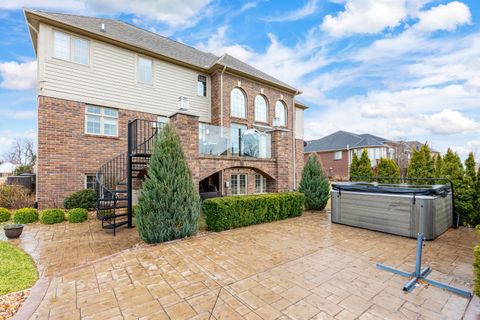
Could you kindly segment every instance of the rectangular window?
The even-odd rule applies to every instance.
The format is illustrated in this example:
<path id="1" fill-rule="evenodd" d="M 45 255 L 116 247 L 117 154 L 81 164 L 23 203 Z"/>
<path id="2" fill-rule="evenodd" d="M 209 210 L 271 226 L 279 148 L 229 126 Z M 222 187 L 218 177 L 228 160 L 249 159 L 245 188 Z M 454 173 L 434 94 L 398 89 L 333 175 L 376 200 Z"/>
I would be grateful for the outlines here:
<path id="1" fill-rule="evenodd" d="M 245 174 L 234 174 L 236 175 L 231 175 L 231 187 L 232 195 L 242 195 L 246 194 L 246 187 L 247 179 Z"/>
<path id="2" fill-rule="evenodd" d="M 95 174 L 86 174 L 85 177 L 85 189 L 96 189 L 96 178 Z"/>
<path id="3" fill-rule="evenodd" d="M 334 154 L 334 160 L 341 160 L 343 155 L 343 152 L 341 151 L 336 151 Z"/>
<path id="4" fill-rule="evenodd" d="M 88 105 L 86 108 L 86 121 L 85 132 L 90 134 L 94 134 L 112 136 L 118 136 L 118 110 L 110 108 L 95 106 Z"/>
<path id="5" fill-rule="evenodd" d="M 54 40 L 53 57 L 64 60 L 74 62 L 79 64 L 88 65 L 89 61 L 89 41 L 84 39 L 80 38 L 58 31 L 54 31 Z"/>
<path id="6" fill-rule="evenodd" d="M 199 96 L 203 96 L 206 97 L 207 95 L 207 80 L 206 76 L 198 75 L 197 86 L 197 93 Z"/>
<path id="7" fill-rule="evenodd" d="M 145 84 L 153 84 L 153 61 L 154 60 L 141 57 L 139 57 L 138 60 L 138 81 Z"/>
<path id="8" fill-rule="evenodd" d="M 264 175 L 256 174 L 255 179 L 255 192 L 258 193 L 266 193 L 266 177 L 262 176 Z"/>

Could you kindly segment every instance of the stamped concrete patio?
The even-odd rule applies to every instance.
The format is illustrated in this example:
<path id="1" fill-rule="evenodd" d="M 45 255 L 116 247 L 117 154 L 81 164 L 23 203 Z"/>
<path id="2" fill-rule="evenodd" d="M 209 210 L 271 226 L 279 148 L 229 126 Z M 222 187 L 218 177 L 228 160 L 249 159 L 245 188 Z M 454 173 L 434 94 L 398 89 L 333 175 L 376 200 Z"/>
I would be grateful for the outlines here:
<path id="1" fill-rule="evenodd" d="M 380 262 L 407 270 L 413 270 L 416 240 L 366 230 L 330 224 L 328 214 L 308 213 L 301 217 L 219 233 L 210 233 L 189 239 L 153 246 L 133 245 L 139 241 L 135 230 L 121 230 L 115 238 L 101 230 L 93 222 L 80 225 L 35 226 L 27 229 L 25 237 L 16 243 L 31 253 L 39 265 L 45 285 L 45 292 L 36 289 L 20 314 L 24 316 L 33 311 L 33 319 L 324 319 L 461 319 L 469 300 L 434 287 L 420 287 L 405 295 L 401 289 L 406 279 L 375 268 L 375 263 Z M 472 249 L 476 241 L 474 231 L 469 228 L 451 229 L 435 241 L 426 243 L 423 260 L 433 268 L 431 278 L 469 289 L 472 283 Z"/>

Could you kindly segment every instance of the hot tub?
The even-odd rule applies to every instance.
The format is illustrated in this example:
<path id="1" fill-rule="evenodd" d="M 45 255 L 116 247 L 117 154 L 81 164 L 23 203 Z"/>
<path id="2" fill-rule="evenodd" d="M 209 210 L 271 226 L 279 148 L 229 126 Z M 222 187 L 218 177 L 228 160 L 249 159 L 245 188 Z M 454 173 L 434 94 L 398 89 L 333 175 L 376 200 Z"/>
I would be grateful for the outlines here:
<path id="1" fill-rule="evenodd" d="M 358 182 L 332 183 L 331 202 L 331 218 L 332 222 L 378 231 L 409 237 L 416 238 L 418 233 L 423 233 L 427 240 L 433 240 L 452 226 L 452 217 L 453 211 L 452 192 L 450 184 L 425 186 L 401 184 L 385 184 Z"/>

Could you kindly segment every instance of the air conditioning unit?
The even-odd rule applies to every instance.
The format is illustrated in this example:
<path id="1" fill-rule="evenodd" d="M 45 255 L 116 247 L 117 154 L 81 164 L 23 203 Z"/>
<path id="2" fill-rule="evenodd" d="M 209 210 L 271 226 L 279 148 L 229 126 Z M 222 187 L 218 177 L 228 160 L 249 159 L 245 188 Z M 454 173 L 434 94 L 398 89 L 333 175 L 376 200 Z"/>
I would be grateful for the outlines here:
<path id="1" fill-rule="evenodd" d="M 179 110 L 183 111 L 187 111 L 189 108 L 189 101 L 188 97 L 184 96 L 180 96 L 178 100 L 178 104 Z"/>

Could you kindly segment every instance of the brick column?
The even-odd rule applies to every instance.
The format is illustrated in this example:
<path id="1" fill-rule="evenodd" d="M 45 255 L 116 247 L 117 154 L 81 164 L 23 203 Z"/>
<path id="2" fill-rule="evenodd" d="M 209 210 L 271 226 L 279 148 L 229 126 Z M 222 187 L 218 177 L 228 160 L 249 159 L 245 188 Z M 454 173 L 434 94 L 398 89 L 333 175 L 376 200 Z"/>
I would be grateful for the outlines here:
<path id="1" fill-rule="evenodd" d="M 292 132 L 286 129 L 275 129 L 272 133 L 272 157 L 276 159 L 277 171 L 277 179 L 276 192 L 280 192 L 289 191 L 293 190 L 293 176 L 294 174 L 292 156 Z"/>
<path id="2" fill-rule="evenodd" d="M 200 175 L 198 156 L 199 142 L 198 143 L 199 133 L 199 117 L 197 116 L 182 112 L 178 112 L 170 117 L 170 123 L 176 132 L 179 136 L 181 140 L 184 153 L 188 164 L 192 172 L 192 176 L 195 184 L 198 188 L 199 179 Z"/>

